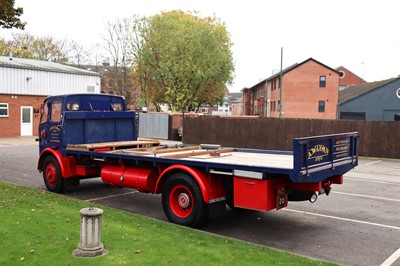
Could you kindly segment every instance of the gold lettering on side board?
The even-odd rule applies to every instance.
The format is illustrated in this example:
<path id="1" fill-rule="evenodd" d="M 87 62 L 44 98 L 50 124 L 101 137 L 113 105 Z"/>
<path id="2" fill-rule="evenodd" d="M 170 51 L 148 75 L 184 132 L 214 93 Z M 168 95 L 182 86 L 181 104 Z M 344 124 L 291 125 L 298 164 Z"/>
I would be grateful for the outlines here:
<path id="1" fill-rule="evenodd" d="M 342 140 L 338 140 L 335 142 L 335 146 L 336 145 L 346 144 L 350 142 L 350 140 L 348 139 L 344 139 Z"/>
<path id="2" fill-rule="evenodd" d="M 313 148 L 309 149 L 308 154 L 308 159 L 314 159 L 316 163 L 317 162 L 322 161 L 324 156 L 329 154 L 329 150 L 325 145 L 319 144 L 317 146 L 316 144 Z M 313 157 L 313 156 L 317 154 L 315 153 L 321 153 L 324 155 Z"/>

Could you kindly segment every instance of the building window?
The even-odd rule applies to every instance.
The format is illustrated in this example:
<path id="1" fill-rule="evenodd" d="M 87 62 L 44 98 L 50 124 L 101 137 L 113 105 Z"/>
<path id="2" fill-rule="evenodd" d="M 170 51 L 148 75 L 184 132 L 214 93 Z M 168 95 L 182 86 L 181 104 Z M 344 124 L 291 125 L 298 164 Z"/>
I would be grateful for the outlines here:
<path id="1" fill-rule="evenodd" d="M 340 78 L 344 78 L 345 76 L 345 72 L 341 70 L 340 72 L 339 70 L 339 76 Z"/>
<path id="2" fill-rule="evenodd" d="M 319 101 L 318 108 L 318 112 L 325 112 L 325 101 Z"/>
<path id="3" fill-rule="evenodd" d="M 319 81 L 319 87 L 326 87 L 326 76 L 320 76 Z"/>
<path id="4" fill-rule="evenodd" d="M 366 113 L 364 112 L 340 112 L 340 119 L 343 120 L 366 120 Z"/>
<path id="5" fill-rule="evenodd" d="M 8 117 L 9 115 L 9 107 L 8 103 L 0 103 L 0 117 Z"/>
<path id="6" fill-rule="evenodd" d="M 396 94 L 399 99 L 400 97 L 400 88 L 398 89 L 397 90 Z"/>
<path id="7" fill-rule="evenodd" d="M 22 123 L 31 123 L 31 110 L 28 108 L 22 108 Z"/>

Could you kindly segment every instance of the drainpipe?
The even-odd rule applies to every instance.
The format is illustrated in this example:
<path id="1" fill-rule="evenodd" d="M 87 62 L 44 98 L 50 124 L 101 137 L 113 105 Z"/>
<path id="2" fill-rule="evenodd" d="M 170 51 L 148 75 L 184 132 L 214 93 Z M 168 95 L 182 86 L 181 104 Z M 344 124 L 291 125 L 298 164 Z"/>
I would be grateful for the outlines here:
<path id="1" fill-rule="evenodd" d="M 282 114 L 283 107 L 282 102 L 282 78 L 283 74 L 282 71 L 283 55 L 283 47 L 281 47 L 281 61 L 280 76 L 280 80 L 279 84 L 280 90 L 280 96 L 279 113 L 279 118 L 281 118 Z"/>

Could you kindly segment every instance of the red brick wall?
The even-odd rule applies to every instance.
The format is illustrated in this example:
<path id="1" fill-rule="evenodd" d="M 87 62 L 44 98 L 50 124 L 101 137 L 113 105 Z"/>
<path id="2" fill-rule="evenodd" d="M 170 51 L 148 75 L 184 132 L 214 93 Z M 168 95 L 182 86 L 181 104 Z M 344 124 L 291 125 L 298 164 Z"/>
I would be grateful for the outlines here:
<path id="1" fill-rule="evenodd" d="M 242 106 L 243 110 L 243 115 L 250 115 L 250 96 L 251 90 L 246 89 L 244 90 L 243 91 L 243 102 Z"/>
<path id="2" fill-rule="evenodd" d="M 20 136 L 21 114 L 21 106 L 31 106 L 40 110 L 40 107 L 44 100 L 46 96 L 36 96 L 14 95 L 10 95 L 0 94 L 0 103 L 8 103 L 9 107 L 9 117 L 0 117 L 0 137 L 13 137 Z M 40 114 L 33 113 L 33 135 L 38 137 L 38 127 L 40 120 Z"/>
<path id="3" fill-rule="evenodd" d="M 279 85 L 280 87 L 279 80 L 280 82 L 280 77 L 278 77 L 268 82 L 272 83 L 271 84 L 270 107 L 270 117 L 279 117 L 279 108 L 280 92 Z M 285 84 L 281 84 L 284 86 L 281 86 L 285 88 Z M 285 76 L 284 76 L 282 80 L 285 80 Z"/>
<path id="4" fill-rule="evenodd" d="M 340 78 L 340 84 L 351 86 L 352 85 L 356 85 L 360 84 L 365 83 L 365 81 L 356 75 L 349 71 L 345 68 L 344 67 L 340 67 L 335 70 L 340 71 L 341 71 L 344 73 L 344 77 Z"/>
<path id="5" fill-rule="evenodd" d="M 283 118 L 305 118 L 328 119 L 337 119 L 337 110 L 339 83 L 339 77 L 338 73 L 333 71 L 314 61 L 311 60 L 284 74 L 282 81 L 282 90 Z M 271 102 L 279 100 L 279 89 L 271 92 Z M 318 112 L 318 101 L 325 101 L 325 112 Z M 319 80 L 320 76 L 326 76 L 326 86 L 321 88 L 319 85 Z M 280 113 L 276 111 L 271 113 L 271 117 L 277 117 Z"/>

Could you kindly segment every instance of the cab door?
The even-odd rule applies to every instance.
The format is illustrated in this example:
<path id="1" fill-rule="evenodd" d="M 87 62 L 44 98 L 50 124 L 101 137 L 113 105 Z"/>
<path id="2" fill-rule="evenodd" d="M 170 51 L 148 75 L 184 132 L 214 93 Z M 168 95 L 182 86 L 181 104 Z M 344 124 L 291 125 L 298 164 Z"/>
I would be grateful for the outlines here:
<path id="1" fill-rule="evenodd" d="M 47 100 L 44 104 L 40 123 L 39 128 L 39 142 L 40 152 L 46 148 L 59 148 L 61 143 L 62 137 L 61 123 L 62 117 L 62 99 L 53 98 Z"/>

